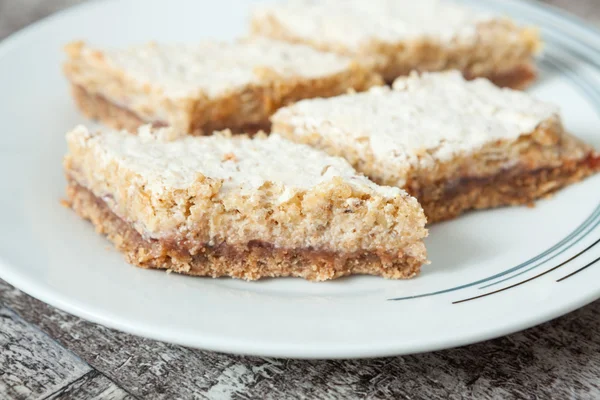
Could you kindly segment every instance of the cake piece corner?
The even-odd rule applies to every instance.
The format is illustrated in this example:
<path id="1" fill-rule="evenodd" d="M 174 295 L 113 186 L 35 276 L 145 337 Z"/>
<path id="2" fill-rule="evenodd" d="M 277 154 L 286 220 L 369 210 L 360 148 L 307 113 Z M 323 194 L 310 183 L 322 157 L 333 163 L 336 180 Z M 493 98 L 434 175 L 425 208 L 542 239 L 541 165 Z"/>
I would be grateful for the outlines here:
<path id="1" fill-rule="evenodd" d="M 99 49 L 81 42 L 74 42 L 66 46 L 67 60 L 64 65 L 64 71 L 71 84 L 73 96 L 80 110 L 87 116 L 117 129 L 135 130 L 141 125 L 150 123 L 156 126 L 172 126 L 179 130 L 197 135 L 210 134 L 215 130 L 230 129 L 237 131 L 267 129 L 269 125 L 268 117 L 279 107 L 304 98 L 334 96 L 350 89 L 360 91 L 382 83 L 381 77 L 371 69 L 345 56 L 316 50 L 306 45 L 296 45 L 264 38 L 251 38 L 231 43 L 205 41 L 194 45 L 150 43 L 119 49 Z"/>
<path id="2" fill-rule="evenodd" d="M 72 208 L 82 217 L 89 220 L 123 252 L 129 262 L 142 267 L 164 269 L 199 276 L 228 276 L 252 280 L 267 277 L 292 276 L 319 281 L 354 274 L 371 274 L 393 279 L 413 277 L 427 261 L 423 240 L 427 235 L 423 210 L 416 200 L 401 189 L 379 186 L 360 175 L 344 160 L 303 145 L 293 143 L 277 135 L 253 137 L 218 134 L 208 137 L 173 135 L 167 128 L 147 129 L 136 135 L 118 131 L 104 131 L 91 134 L 85 128 L 77 128 L 68 134 L 69 152 L 65 166 L 69 184 L 68 193 Z"/>
<path id="3" fill-rule="evenodd" d="M 475 10 L 453 1 L 435 0 L 412 1 L 408 0 L 375 0 L 367 2 L 360 0 L 324 0 L 320 1 L 304 0 L 289 0 L 285 2 L 256 6 L 250 20 L 252 34 L 297 43 L 305 43 L 322 50 L 331 51 L 354 57 L 361 60 L 369 59 L 388 82 L 413 70 L 424 71 L 460 70 L 466 78 L 486 77 L 498 85 L 521 89 L 529 85 L 536 77 L 535 57 L 542 45 L 539 33 L 535 27 L 521 27 L 509 18 Z"/>
<path id="4" fill-rule="evenodd" d="M 401 187 L 416 197 L 423 207 L 430 222 L 451 219 L 469 210 L 530 203 L 599 171 L 598 155 L 592 147 L 565 131 L 557 106 L 540 101 L 525 93 L 509 89 L 500 89 L 485 79 L 466 81 L 459 72 L 413 74 L 396 80 L 393 88 L 376 88 L 361 94 L 303 101 L 278 111 L 272 118 L 274 129 L 293 141 L 308 144 L 332 154 L 346 158 L 355 168 L 380 184 Z"/>

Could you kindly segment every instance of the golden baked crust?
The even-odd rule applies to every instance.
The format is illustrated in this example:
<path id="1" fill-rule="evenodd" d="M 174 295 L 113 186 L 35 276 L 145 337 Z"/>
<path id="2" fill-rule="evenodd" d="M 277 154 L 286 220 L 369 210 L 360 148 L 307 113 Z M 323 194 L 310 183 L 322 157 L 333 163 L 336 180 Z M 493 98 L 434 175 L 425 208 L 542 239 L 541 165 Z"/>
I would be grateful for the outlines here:
<path id="1" fill-rule="evenodd" d="M 526 204 L 597 172 L 599 155 L 589 146 L 565 131 L 555 106 L 540 101 L 522 92 L 498 88 L 483 79 L 467 82 L 456 72 L 411 75 L 397 80 L 393 90 L 378 88 L 365 93 L 343 96 L 324 100 L 312 99 L 281 109 L 272 117 L 273 131 L 296 142 L 306 144 L 344 158 L 358 170 L 380 185 L 400 187 L 417 198 L 423 207 L 430 223 L 455 217 L 470 209 Z"/>
<path id="2" fill-rule="evenodd" d="M 318 77 L 289 76 L 284 77 L 266 69 L 256 71 L 256 82 L 240 86 L 234 86 L 215 97 L 199 91 L 193 95 L 175 96 L 168 95 L 163 88 L 150 82 L 139 81 L 128 71 L 116 68 L 107 61 L 108 56 L 102 52 L 91 49 L 81 42 L 75 42 L 66 47 L 68 58 L 64 66 L 64 72 L 74 88 L 73 93 L 77 103 L 85 114 L 96 118 L 109 126 L 133 130 L 142 124 L 149 123 L 172 126 L 180 130 L 198 135 L 209 134 L 214 130 L 229 129 L 237 131 L 253 130 L 269 126 L 268 117 L 279 108 L 302 99 L 316 97 L 329 97 L 344 93 L 350 89 L 360 91 L 383 83 L 380 75 L 361 64 L 349 62 L 344 70 Z"/>
<path id="3" fill-rule="evenodd" d="M 73 98 L 80 111 L 88 118 L 97 121 L 101 121 L 112 128 L 121 130 L 122 129 L 134 132 L 146 122 L 141 119 L 136 114 L 125 108 L 112 103 L 102 96 L 98 94 L 90 94 L 82 86 L 72 85 L 71 89 Z M 260 131 L 270 131 L 270 122 L 259 125 L 255 124 L 246 124 L 229 130 L 235 133 L 241 133 L 254 134 Z M 207 123 L 204 127 L 205 131 L 220 130 L 224 129 L 222 121 L 216 121 L 213 123 Z M 151 124 L 155 127 L 165 127 L 169 125 L 165 122 L 159 121 L 155 121 Z M 200 134 L 200 130 L 193 130 L 196 134 Z"/>
<path id="4" fill-rule="evenodd" d="M 63 162 L 67 175 L 103 199 L 108 198 L 116 214 L 137 225 L 139 231 L 148 237 L 179 236 L 180 241 L 188 241 L 202 245 L 207 242 L 243 244 L 253 240 L 261 240 L 283 248 L 312 247 L 321 250 L 335 250 L 350 252 L 365 249 L 389 252 L 419 244 L 426 235 L 424 214 L 418 202 L 402 190 L 378 186 L 358 174 L 344 161 L 276 136 L 250 138 L 218 133 L 208 137 L 179 136 L 163 139 L 161 135 L 168 135 L 176 131 L 168 129 L 141 132 L 136 137 L 123 132 L 90 132 L 82 126 L 66 134 L 69 151 Z M 313 164 L 302 171 L 297 169 L 307 158 Z M 222 159 L 216 156 L 224 147 L 235 154 L 224 154 Z M 297 187 L 298 178 L 305 179 L 309 182 Z M 195 166 L 207 162 L 209 167 Z"/>
<path id="5" fill-rule="evenodd" d="M 134 131 L 140 126 L 146 124 L 139 116 L 123 107 L 118 106 L 110 102 L 105 98 L 98 94 L 91 94 L 82 87 L 75 85 L 71 85 L 71 92 L 74 100 L 80 111 L 88 118 L 93 120 L 100 121 L 115 129 L 124 129 L 130 131 Z M 157 127 L 166 126 L 166 123 L 161 121 L 154 121 L 152 125 Z"/>
<path id="6" fill-rule="evenodd" d="M 591 154 L 586 158 L 577 161 L 567 160 L 560 166 L 543 168 L 535 170 L 526 170 L 521 167 L 517 167 L 486 178 L 465 178 L 454 181 L 441 182 L 437 185 L 424 186 L 417 192 L 411 193 L 418 198 L 430 222 L 437 222 L 454 218 L 469 210 L 521 205 L 532 205 L 535 200 L 548 197 L 565 186 L 580 181 L 589 176 L 600 171 L 600 157 Z"/>
<path id="7" fill-rule="evenodd" d="M 424 260 L 407 254 L 402 254 L 392 259 L 382 257 L 372 252 L 339 253 L 318 251 L 310 249 L 279 249 L 267 244 L 257 242 L 249 243 L 245 246 L 205 246 L 198 252 L 193 255 L 165 240 L 146 240 L 127 223 L 114 214 L 104 202 L 93 195 L 90 191 L 71 181 L 67 189 L 68 205 L 81 217 L 92 222 L 98 232 L 106 236 L 125 256 L 128 262 L 143 268 L 161 269 L 189 275 L 214 277 L 213 278 L 225 276 L 248 280 L 278 277 L 298 277 L 314 281 L 323 281 L 355 274 L 375 275 L 390 279 L 408 279 L 418 274 Z"/>
<path id="8" fill-rule="evenodd" d="M 206 137 L 176 135 L 172 128 L 152 129 L 144 126 L 137 135 L 111 131 L 93 133 L 81 126 L 67 134 L 69 153 L 63 162 L 70 184 L 69 195 L 76 211 L 102 228 L 135 264 L 213 276 L 228 275 L 252 279 L 262 276 L 300 276 L 315 280 L 329 279 L 353 273 L 370 273 L 392 278 L 410 278 L 427 259 L 423 240 L 427 235 L 425 214 L 417 201 L 401 189 L 378 186 L 359 174 L 344 160 L 286 140 L 276 135 L 248 137 L 221 133 Z M 72 200 L 85 190 L 89 193 L 83 206 L 79 206 Z M 258 256 L 271 260 L 264 271 L 257 271 Z M 129 243 L 120 243 L 119 235 L 126 236 Z M 110 216 L 102 210 L 102 206 L 110 211 Z M 97 215 L 105 215 L 106 223 Z M 115 218 L 123 222 L 118 227 Z"/>
<path id="9" fill-rule="evenodd" d="M 344 146 L 316 133 L 300 136 L 293 134 L 294 127 L 283 123 L 275 123 L 274 130 L 292 140 L 324 150 L 329 154 L 344 157 L 357 169 L 378 184 L 401 187 L 419 200 L 430 223 L 454 218 L 471 209 L 480 209 L 511 205 L 530 204 L 534 201 L 600 171 L 600 155 L 594 153 L 592 148 L 565 132 L 557 120 L 548 120 L 533 132 L 524 135 L 516 142 L 501 142 L 490 144 L 476 153 L 456 158 L 448 162 L 437 163 L 434 168 L 414 169 L 406 174 L 410 179 L 398 178 L 395 166 L 377 158 L 368 148 L 358 149 L 352 146 Z M 504 167 L 508 162 L 514 166 L 507 170 Z M 477 171 L 477 175 L 472 175 L 473 171 Z"/>
<path id="10" fill-rule="evenodd" d="M 264 36 L 293 43 L 307 44 L 321 50 L 334 52 L 353 57 L 362 63 L 373 65 L 389 84 L 398 77 L 407 75 L 412 71 L 429 72 L 451 70 L 455 69 L 461 71 L 466 78 L 471 79 L 484 76 L 500 86 L 523 90 L 534 81 L 537 75 L 534 57 L 541 49 L 542 43 L 537 29 L 528 27 L 523 28 L 508 19 L 497 19 L 480 23 L 477 27 L 476 40 L 462 40 L 458 38 L 447 44 L 428 38 L 390 43 L 380 41 L 374 38 L 357 50 L 348 48 L 336 43 L 325 43 L 309 40 L 296 36 L 279 21 L 269 16 L 262 18 L 253 17 L 251 27 L 252 35 Z"/>

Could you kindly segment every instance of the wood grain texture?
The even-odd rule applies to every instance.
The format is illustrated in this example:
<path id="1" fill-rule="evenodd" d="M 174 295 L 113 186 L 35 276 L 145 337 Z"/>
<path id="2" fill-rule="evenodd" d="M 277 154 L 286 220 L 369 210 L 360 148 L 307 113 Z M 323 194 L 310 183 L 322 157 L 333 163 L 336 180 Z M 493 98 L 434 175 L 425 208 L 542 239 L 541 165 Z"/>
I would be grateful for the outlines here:
<path id="1" fill-rule="evenodd" d="M 467 398 L 490 399 L 532 399 L 537 398 L 600 399 L 600 301 L 564 317 L 518 334 L 462 348 L 411 356 L 355 361 L 305 361 L 233 356 L 191 349 L 136 337 L 87 322 L 50 307 L 0 281 L 0 399 L 160 399 L 183 398 L 214 399 L 298 399 L 311 398 L 334 399 L 383 399 L 387 398 L 426 399 L 458 399 Z M 0 38 L 60 8 L 82 2 L 82 0 L 0 0 Z M 600 24 L 600 0 L 547 0 Z"/>
<path id="2" fill-rule="evenodd" d="M 109 400 L 131 400 L 135 398 L 117 386 L 110 380 L 96 371 L 92 370 L 77 380 L 61 388 L 46 398 L 48 400 L 59 400 L 79 399 L 94 400 L 98 399 Z"/>
<path id="3" fill-rule="evenodd" d="M 74 354 L 61 346 L 36 327 L 24 320 L 12 311 L 2 306 L 0 300 L 0 398 L 23 399 L 42 397 L 63 386 L 80 378 L 91 370 L 90 366 Z"/>

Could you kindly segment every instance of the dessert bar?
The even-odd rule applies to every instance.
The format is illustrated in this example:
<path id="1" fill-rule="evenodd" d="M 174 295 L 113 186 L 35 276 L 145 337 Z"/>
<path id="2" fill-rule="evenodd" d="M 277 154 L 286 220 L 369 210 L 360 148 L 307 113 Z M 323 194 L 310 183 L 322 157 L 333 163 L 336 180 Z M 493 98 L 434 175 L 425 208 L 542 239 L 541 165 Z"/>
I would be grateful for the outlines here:
<path id="1" fill-rule="evenodd" d="M 68 202 L 75 212 L 95 225 L 97 231 L 107 236 L 131 263 L 146 268 L 164 269 L 185 274 L 214 277 L 227 276 L 251 280 L 267 277 L 293 276 L 318 281 L 354 274 L 371 274 L 393 279 L 412 278 L 427 261 L 423 240 L 427 235 L 425 214 L 417 201 L 401 189 L 379 186 L 359 174 L 342 158 L 330 156 L 309 146 L 293 143 L 275 134 L 268 137 L 258 133 L 254 138 L 224 132 L 209 136 L 182 135 L 172 128 L 152 128 L 146 124 L 135 136 L 123 131 L 91 132 L 81 126 L 67 134 L 69 152 L 64 161 L 68 184 Z"/>
<path id="2" fill-rule="evenodd" d="M 212 133 L 214 129 L 253 130 L 268 128 L 268 117 L 279 107 L 304 98 L 333 96 L 344 93 L 349 89 L 360 91 L 382 82 L 379 75 L 344 56 L 319 51 L 303 45 L 295 45 L 261 38 L 230 43 L 206 42 L 191 45 L 171 45 L 152 43 L 121 49 L 96 49 L 78 41 L 67 46 L 68 59 L 63 68 L 72 85 L 72 92 L 78 106 L 86 116 L 99 120 L 114 128 L 133 130 L 147 122 L 158 126 L 172 126 L 179 130 L 195 134 Z"/>
<path id="3" fill-rule="evenodd" d="M 556 106 L 538 100 L 523 92 L 498 88 L 486 79 L 467 81 L 457 72 L 415 74 L 396 80 L 392 89 L 386 87 L 374 88 L 367 92 L 328 99 L 305 100 L 280 110 L 272 118 L 274 130 L 294 141 L 311 145 L 334 155 L 343 156 L 358 170 L 380 184 L 403 188 L 420 201 L 430 223 L 455 217 L 467 210 L 512 205 L 527 204 L 600 170 L 600 156 L 589 146 L 565 131 Z"/>
<path id="4" fill-rule="evenodd" d="M 460 70 L 466 78 L 485 77 L 501 86 L 524 88 L 534 80 L 536 73 L 533 57 L 542 46 L 536 28 L 520 27 L 508 18 L 477 12 L 451 1 L 437 0 L 289 0 L 286 2 L 255 7 L 252 17 L 252 31 L 253 35 L 306 44 L 322 50 L 331 51 L 354 57 L 364 63 L 369 62 L 390 82 L 413 71 L 438 71 L 454 69 Z"/>

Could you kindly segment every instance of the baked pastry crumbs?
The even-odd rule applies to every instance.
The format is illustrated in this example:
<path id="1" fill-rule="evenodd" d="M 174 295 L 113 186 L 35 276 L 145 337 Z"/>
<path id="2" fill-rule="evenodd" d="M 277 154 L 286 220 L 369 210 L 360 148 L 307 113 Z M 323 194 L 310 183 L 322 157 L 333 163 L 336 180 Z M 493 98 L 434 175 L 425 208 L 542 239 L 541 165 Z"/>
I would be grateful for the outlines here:
<path id="1" fill-rule="evenodd" d="M 253 35 L 273 38 L 290 42 L 308 44 L 316 48 L 354 57 L 362 62 L 370 61 L 388 82 L 414 71 L 438 71 L 458 69 L 468 78 L 485 77 L 502 86 L 521 88 L 528 86 L 536 77 L 534 55 L 542 48 L 537 28 L 521 27 L 508 18 L 481 13 L 450 1 L 440 0 L 318 0 L 289 0 L 283 3 L 258 5 L 253 11 L 251 23 Z"/>
<path id="2" fill-rule="evenodd" d="M 249 137 L 224 133 L 201 137 L 183 135 L 171 128 L 154 129 L 144 125 L 135 136 L 123 131 L 91 132 L 80 126 L 67 134 L 69 152 L 65 158 L 64 165 L 69 184 L 67 190 L 70 206 L 82 217 L 91 221 L 99 232 L 106 235 L 132 264 L 142 267 L 164 269 L 186 274 L 216 277 L 225 276 L 251 280 L 267 277 L 291 276 L 320 281 L 355 274 L 377 275 L 393 279 L 414 277 L 427 261 L 423 240 L 427 235 L 423 210 L 416 200 L 401 189 L 379 186 L 359 174 L 342 158 L 329 156 L 308 146 L 293 143 L 277 135 Z"/>
<path id="3" fill-rule="evenodd" d="M 484 78 L 468 82 L 458 72 L 416 74 L 396 80 L 393 88 L 375 88 L 367 92 L 328 99 L 305 100 L 280 110 L 272 117 L 273 129 L 291 140 L 324 150 L 332 155 L 343 156 L 358 170 L 380 184 L 403 188 L 419 200 L 430 223 L 453 218 L 468 210 L 511 205 L 528 204 L 567 185 L 580 180 L 600 170 L 600 156 L 593 149 L 565 131 L 556 106 L 540 101 L 525 93 L 508 89 L 500 89 Z"/>
<path id="4" fill-rule="evenodd" d="M 153 43 L 122 49 L 97 49 L 80 42 L 72 43 L 66 47 L 68 58 L 64 66 L 65 73 L 71 84 L 74 97 L 79 107 L 86 116 L 97 119 L 114 128 L 135 131 L 139 126 L 149 123 L 159 126 L 172 126 L 181 131 L 197 134 L 212 133 L 214 129 L 255 130 L 268 127 L 268 118 L 277 108 L 304 98 L 333 96 L 344 93 L 349 89 L 361 91 L 382 83 L 378 74 L 345 56 L 319 51 L 304 45 L 297 45 L 258 38 L 229 43 L 205 42 L 192 45 L 173 45 Z"/>

